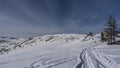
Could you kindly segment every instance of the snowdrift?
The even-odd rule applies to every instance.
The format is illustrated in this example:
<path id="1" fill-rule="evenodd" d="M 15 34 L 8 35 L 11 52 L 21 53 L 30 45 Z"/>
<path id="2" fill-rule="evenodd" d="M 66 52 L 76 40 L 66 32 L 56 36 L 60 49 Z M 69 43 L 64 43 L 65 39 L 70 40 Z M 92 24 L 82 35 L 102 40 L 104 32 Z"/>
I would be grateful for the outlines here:
<path id="1" fill-rule="evenodd" d="M 100 36 L 98 35 L 92 36 L 94 37 L 89 37 L 85 38 L 85 35 L 75 34 L 59 34 L 57 35 L 47 35 L 38 37 L 34 37 L 26 39 L 22 38 L 21 39 L 15 38 L 0 38 L 0 40 L 3 42 L 0 42 L 0 68 L 119 68 L 120 66 L 120 46 L 116 45 L 107 46 L 106 43 L 101 43 L 100 40 Z"/>

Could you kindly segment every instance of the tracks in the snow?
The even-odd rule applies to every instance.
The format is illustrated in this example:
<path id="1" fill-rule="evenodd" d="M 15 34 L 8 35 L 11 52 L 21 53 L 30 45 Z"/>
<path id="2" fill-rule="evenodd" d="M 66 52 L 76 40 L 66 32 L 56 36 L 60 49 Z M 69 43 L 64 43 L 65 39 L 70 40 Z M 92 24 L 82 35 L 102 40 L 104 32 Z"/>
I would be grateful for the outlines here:
<path id="1" fill-rule="evenodd" d="M 97 51 L 96 53 L 96 51 L 97 47 L 96 49 L 92 47 L 90 48 L 83 49 L 83 50 L 80 55 L 80 58 L 81 62 L 75 67 L 78 68 L 117 68 L 117 67 L 116 63 L 109 58 L 109 56 L 105 56 L 105 55 Z"/>
<path id="2" fill-rule="evenodd" d="M 57 57 L 58 54 L 57 54 L 53 53 L 55 54 L 51 54 L 44 56 L 43 56 L 38 60 L 34 61 L 30 66 L 31 67 L 24 67 L 27 68 L 52 68 L 58 66 L 62 64 L 64 64 L 68 62 L 70 62 L 76 60 L 76 58 L 60 57 Z"/>

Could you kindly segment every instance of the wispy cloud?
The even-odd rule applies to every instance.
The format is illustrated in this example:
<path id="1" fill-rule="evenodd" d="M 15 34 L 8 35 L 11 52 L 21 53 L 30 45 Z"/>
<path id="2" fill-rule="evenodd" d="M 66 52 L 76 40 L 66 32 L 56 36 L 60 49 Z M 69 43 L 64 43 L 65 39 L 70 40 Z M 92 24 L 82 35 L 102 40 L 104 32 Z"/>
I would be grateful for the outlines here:
<path id="1" fill-rule="evenodd" d="M 104 28 L 102 28 L 106 22 L 107 18 L 110 14 L 112 14 L 117 17 L 118 23 L 120 18 L 119 16 L 120 12 L 119 3 L 120 1 L 118 0 L 79 0 L 0 0 L 0 35 L 8 36 L 23 37 L 27 37 L 43 35 L 47 34 L 66 33 L 87 33 L 91 31 L 95 33 L 101 32 L 100 31 Z"/>

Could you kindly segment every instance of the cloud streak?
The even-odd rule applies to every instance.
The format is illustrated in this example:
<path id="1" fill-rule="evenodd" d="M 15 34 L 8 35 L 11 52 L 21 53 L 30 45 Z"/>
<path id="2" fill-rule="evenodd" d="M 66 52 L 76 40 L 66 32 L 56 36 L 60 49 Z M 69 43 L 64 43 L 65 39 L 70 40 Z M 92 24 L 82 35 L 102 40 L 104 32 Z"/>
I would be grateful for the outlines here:
<path id="1" fill-rule="evenodd" d="M 118 0 L 0 0 L 0 23 L 0 35 L 8 36 L 23 37 L 27 37 L 43 35 L 47 34 L 66 33 L 87 33 L 91 31 L 95 33 L 99 33 L 104 27 L 105 22 L 106 24 L 107 17 L 111 14 L 114 16 L 116 16 L 119 23 L 120 16 L 119 18 L 120 11 L 119 4 L 120 1 Z"/>

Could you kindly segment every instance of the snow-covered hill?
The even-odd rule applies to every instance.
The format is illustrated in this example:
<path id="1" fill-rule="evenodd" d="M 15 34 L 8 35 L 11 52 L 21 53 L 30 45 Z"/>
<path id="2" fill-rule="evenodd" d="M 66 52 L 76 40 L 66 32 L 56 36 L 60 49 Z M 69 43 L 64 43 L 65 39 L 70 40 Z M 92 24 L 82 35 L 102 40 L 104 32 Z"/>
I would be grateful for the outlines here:
<path id="1" fill-rule="evenodd" d="M 5 40 L 2 42 L 0 42 L 0 68 L 119 68 L 120 66 L 120 53 L 119 55 L 120 50 L 120 46 L 116 45 L 112 46 L 108 46 L 104 43 L 101 43 L 100 40 L 100 36 L 98 35 L 96 35 L 92 37 L 86 37 L 85 35 L 77 34 L 59 34 L 55 35 L 47 35 L 38 37 L 34 37 L 26 39 L 22 38 L 21 39 L 15 38 L 14 39 L 0 38 L 0 40 Z"/>
<path id="2" fill-rule="evenodd" d="M 20 38 L 21 39 L 16 38 L 2 37 L 0 37 L 0 54 L 8 53 L 9 52 L 17 49 L 29 47 L 37 45 L 41 45 L 52 44 L 62 44 L 72 42 L 77 40 L 81 41 L 79 40 L 83 39 L 84 35 L 74 34 L 60 34 L 56 35 L 47 35 L 38 37 L 26 38 L 28 39 Z"/>

